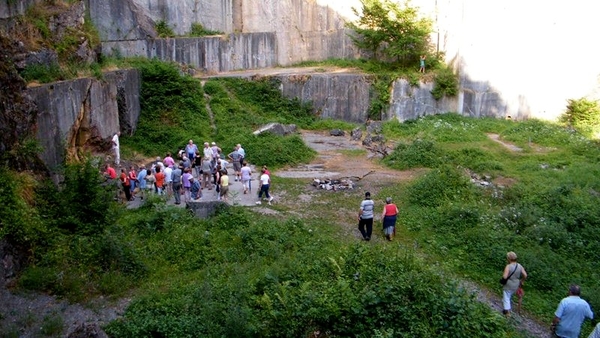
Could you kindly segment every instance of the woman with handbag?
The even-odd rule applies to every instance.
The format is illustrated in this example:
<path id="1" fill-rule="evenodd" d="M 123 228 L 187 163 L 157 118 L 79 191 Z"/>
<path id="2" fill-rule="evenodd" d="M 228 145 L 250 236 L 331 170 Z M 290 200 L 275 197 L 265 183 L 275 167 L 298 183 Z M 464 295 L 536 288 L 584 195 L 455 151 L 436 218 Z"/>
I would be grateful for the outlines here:
<path id="1" fill-rule="evenodd" d="M 503 314 L 509 317 L 511 309 L 511 299 L 518 289 L 522 287 L 524 281 L 527 277 L 527 274 L 525 270 L 517 261 L 517 254 L 511 251 L 506 254 L 508 263 L 505 267 L 503 273 L 500 283 L 503 284 Z"/>

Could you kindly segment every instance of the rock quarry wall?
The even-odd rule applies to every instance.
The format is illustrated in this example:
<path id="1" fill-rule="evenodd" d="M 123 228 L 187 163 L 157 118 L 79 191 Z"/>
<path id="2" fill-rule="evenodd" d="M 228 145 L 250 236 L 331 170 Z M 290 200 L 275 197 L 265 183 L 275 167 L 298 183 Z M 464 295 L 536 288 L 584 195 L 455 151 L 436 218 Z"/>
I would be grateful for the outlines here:
<path id="1" fill-rule="evenodd" d="M 166 44 L 158 40 L 154 25 L 160 21 L 166 22 L 178 36 L 188 34 L 193 23 L 200 24 L 207 29 L 224 33 L 220 40 L 236 40 L 244 42 L 240 44 L 233 43 L 227 47 L 230 58 L 241 58 L 254 59 L 263 59 L 262 63 L 253 62 L 239 63 L 231 62 L 234 68 L 224 68 L 218 71 L 238 70 L 281 65 L 288 65 L 308 60 L 323 60 L 329 58 L 348 58 L 357 56 L 358 52 L 352 43 L 344 26 L 344 19 L 329 5 L 320 5 L 317 1 L 295 0 L 261 1 L 224 0 L 217 1 L 180 0 L 176 1 L 156 0 L 110 0 L 98 1 L 86 0 L 90 11 L 90 15 L 103 40 L 103 51 L 108 54 L 118 53 L 125 56 L 136 55 L 144 56 L 151 55 L 159 57 L 172 55 L 158 51 L 153 55 L 152 47 Z M 176 43 L 180 51 L 179 55 L 195 55 L 205 53 L 210 60 L 228 60 L 219 49 L 203 49 L 206 39 L 187 39 Z M 251 42 L 259 37 L 263 38 L 269 35 L 268 51 L 257 49 L 253 56 L 246 42 L 254 46 Z M 198 59 L 191 58 L 192 65 L 201 69 L 212 69 L 200 63 L 192 63 Z"/>
<path id="2" fill-rule="evenodd" d="M 39 110 L 37 122 L 37 139 L 43 147 L 43 151 L 40 156 L 52 172 L 64 161 L 65 156 L 77 156 L 91 147 L 109 148 L 111 143 L 107 142 L 115 132 L 120 130 L 126 133 L 131 133 L 135 130 L 140 112 L 139 96 L 140 86 L 140 73 L 136 70 L 123 70 L 104 74 L 104 80 L 85 78 L 70 81 L 58 82 L 28 89 L 28 93 L 37 106 L 44 108 Z"/>
<path id="3" fill-rule="evenodd" d="M 195 38 L 150 39 L 108 42 L 103 42 L 103 53 L 110 55 L 118 54 L 125 57 L 140 56 L 168 61 L 173 61 L 191 66 L 204 72 L 211 74 L 236 70 L 264 68 L 277 66 L 277 45 L 275 33 L 243 33 L 218 36 Z"/>

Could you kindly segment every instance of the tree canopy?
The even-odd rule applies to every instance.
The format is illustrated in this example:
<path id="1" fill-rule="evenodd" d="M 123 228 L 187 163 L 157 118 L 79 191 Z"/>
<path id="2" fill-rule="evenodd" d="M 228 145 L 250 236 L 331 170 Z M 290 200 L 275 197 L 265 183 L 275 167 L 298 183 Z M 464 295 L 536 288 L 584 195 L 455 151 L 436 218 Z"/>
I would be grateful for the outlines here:
<path id="1" fill-rule="evenodd" d="M 357 36 L 352 37 L 353 41 L 357 47 L 372 52 L 373 57 L 377 59 L 381 58 L 394 60 L 403 65 L 415 64 L 419 59 L 419 55 L 428 55 L 431 49 L 429 37 L 434 28 L 430 19 L 418 17 L 418 8 L 411 7 L 408 1 L 401 5 L 390 0 L 360 0 L 362 7 L 360 11 L 356 8 L 352 7 L 353 13 L 359 17 L 357 21 L 348 23 L 347 26 L 356 32 Z"/>

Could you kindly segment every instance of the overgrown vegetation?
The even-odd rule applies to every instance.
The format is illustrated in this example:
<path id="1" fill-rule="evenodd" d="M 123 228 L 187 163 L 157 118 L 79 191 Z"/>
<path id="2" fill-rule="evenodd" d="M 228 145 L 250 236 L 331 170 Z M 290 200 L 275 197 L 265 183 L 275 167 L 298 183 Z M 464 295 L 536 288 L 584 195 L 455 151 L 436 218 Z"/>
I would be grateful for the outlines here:
<path id="1" fill-rule="evenodd" d="M 447 271 L 495 289 L 506 251 L 515 250 L 530 274 L 524 307 L 546 321 L 570 282 L 581 283 L 586 300 L 599 307 L 597 271 L 600 236 L 596 226 L 600 215 L 596 191 L 600 190 L 597 165 L 600 152 L 588 139 L 558 126 L 534 120 L 523 122 L 487 119 L 474 120 L 451 114 L 398 123 L 384 123 L 385 138 L 399 143 L 394 153 L 384 161 L 394 169 L 429 168 L 429 172 L 409 184 L 384 187 L 381 194 L 393 196 L 401 207 L 398 245 L 358 245 L 354 237 L 339 234 L 339 214 L 330 210 L 343 210 L 356 199 L 351 193 L 326 197 L 326 203 L 311 205 L 318 218 L 297 219 L 282 205 L 279 216 L 262 216 L 241 208 L 222 209 L 210 220 L 197 220 L 184 210 L 167 206 L 159 199 L 149 199 L 139 210 L 123 210 L 114 205 L 112 195 L 96 179 L 98 169 L 91 162 L 66 168 L 64 184 L 58 189 L 6 170 L 0 172 L 0 229 L 2 237 L 29 249 L 32 263 L 18 279 L 21 288 L 45 291 L 77 301 L 99 294 L 120 296 L 136 285 L 138 295 L 123 317 L 106 328 L 115 337 L 151 336 L 305 336 L 317 330 L 332 336 L 354 336 L 405 335 L 417 337 L 444 336 L 513 336 L 499 313 L 493 313 L 455 285 Z M 254 163 L 278 167 L 310 160 L 313 154 L 297 136 L 251 135 L 257 126 L 267 122 L 295 123 L 304 128 L 330 128 L 353 129 L 354 125 L 328 120 L 315 122 L 308 107 L 282 97 L 271 77 L 255 82 L 238 79 L 209 80 L 203 87 L 194 79 L 181 75 L 177 67 L 155 61 L 133 61 L 142 71 L 142 113 L 137 136 L 121 139 L 127 147 L 154 155 L 179 148 L 188 138 L 217 141 L 226 149 L 241 141 Z M 469 173 L 512 182 L 503 188 L 484 189 L 470 183 Z M 517 154 L 490 140 L 485 133 L 494 133 L 524 149 Z M 291 188 L 289 198 L 299 198 L 303 183 L 275 178 L 277 185 Z M 49 317 L 43 329 L 53 333 L 60 321 Z"/>
<path id="2" fill-rule="evenodd" d="M 223 32 L 211 30 L 206 29 L 202 24 L 198 23 L 192 23 L 191 26 L 188 36 L 193 37 L 198 37 L 214 35 L 219 35 L 223 34 Z"/>
<path id="3" fill-rule="evenodd" d="M 158 37 L 162 38 L 173 37 L 175 36 L 173 29 L 169 26 L 167 22 L 163 20 L 159 20 L 161 21 L 156 22 L 155 28 L 158 35 Z"/>
<path id="4" fill-rule="evenodd" d="M 429 36 L 433 28 L 431 21 L 425 18 L 419 18 L 417 8 L 409 6 L 408 4 L 400 5 L 389 0 L 361 0 L 361 9 L 352 8 L 353 12 L 359 19 L 355 22 L 348 22 L 348 27 L 355 31 L 358 36 L 352 38 L 357 47 L 370 51 L 374 59 L 390 59 L 405 67 L 409 67 L 417 64 L 421 55 L 430 54 L 431 46 L 429 40 Z"/>
<path id="5" fill-rule="evenodd" d="M 82 23 L 62 29 L 57 31 L 55 22 L 59 16 L 70 11 L 75 4 L 70 1 L 53 1 L 40 3 L 34 6 L 30 6 L 24 15 L 14 20 L 8 31 L 10 35 L 22 43 L 27 50 L 41 52 L 41 61 L 27 65 L 21 74 L 26 81 L 38 81 L 44 83 L 73 78 L 82 75 L 99 76 L 98 72 L 94 71 L 94 67 L 98 67 L 97 60 L 83 56 L 80 52 L 85 51 L 91 54 L 94 48 L 100 44 L 99 34 L 91 22 L 90 17 L 86 16 Z"/>
<path id="6" fill-rule="evenodd" d="M 425 56 L 426 70 L 433 70 L 435 86 L 431 92 L 436 101 L 445 96 L 455 96 L 458 92 L 458 77 L 443 61 L 443 54 L 436 50 L 429 40 L 433 25 L 429 19 L 419 17 L 417 8 L 412 6 L 407 2 L 402 5 L 389 0 L 361 0 L 361 9 L 351 8 L 359 20 L 346 24 L 357 34 L 351 37 L 355 45 L 359 48 L 370 52 L 372 61 L 355 63 L 362 69 L 377 75 L 373 84 L 373 99 L 369 111 L 369 117 L 379 119 L 389 104 L 390 86 L 395 79 L 401 77 L 406 78 L 411 85 L 417 85 L 422 75 L 417 72 L 420 58 Z"/>
<path id="7" fill-rule="evenodd" d="M 497 288 L 497 279 L 505 263 L 505 252 L 515 251 L 530 276 L 526 284 L 525 308 L 549 321 L 558 302 L 570 283 L 579 283 L 585 292 L 583 296 L 595 308 L 600 307 L 600 284 L 595 276 L 599 266 L 598 254 L 600 209 L 597 191 L 600 187 L 598 164 L 600 148 L 588 139 L 558 125 L 534 120 L 516 123 L 508 121 L 488 119 L 474 120 L 453 115 L 429 117 L 406 123 L 389 122 L 384 126 L 386 137 L 401 140 L 394 153 L 384 160 L 389 166 L 400 169 L 426 167 L 432 170 L 402 191 L 395 192 L 402 198 L 401 224 L 406 228 L 406 235 L 422 244 L 424 250 L 431 253 L 436 261 L 440 259 L 451 269 L 491 288 Z M 503 140 L 522 148 L 523 152 L 515 152 L 490 140 L 485 134 L 491 132 L 499 134 Z M 494 184 L 486 188 L 478 187 L 469 181 L 470 172 L 479 177 L 489 176 Z"/>
<path id="8" fill-rule="evenodd" d="M 598 102 L 589 100 L 584 98 L 578 99 L 569 99 L 568 102 L 565 113 L 560 116 L 560 121 L 575 129 L 579 132 L 589 137 L 598 138 L 598 132 L 600 132 L 600 108 Z"/>
<path id="9" fill-rule="evenodd" d="M 298 100 L 283 98 L 272 79 L 268 78 L 254 82 L 241 79 L 218 79 L 207 81 L 203 88 L 200 81 L 181 74 L 176 66 L 158 61 L 133 60 L 129 62 L 142 70 L 141 108 L 142 115 L 135 135 L 130 138 L 123 138 L 123 145 L 135 151 L 151 156 L 161 155 L 167 152 L 175 153 L 191 139 L 200 144 L 206 141 L 218 143 L 227 155 L 237 143 L 242 143 L 247 153 L 249 162 L 264 164 L 274 168 L 309 160 L 315 154 L 297 135 L 279 136 L 268 133 L 256 136 L 252 133 L 261 126 L 271 122 L 277 122 L 285 124 L 295 124 L 301 127 L 310 125 L 314 120 L 310 106 L 301 104 Z"/>

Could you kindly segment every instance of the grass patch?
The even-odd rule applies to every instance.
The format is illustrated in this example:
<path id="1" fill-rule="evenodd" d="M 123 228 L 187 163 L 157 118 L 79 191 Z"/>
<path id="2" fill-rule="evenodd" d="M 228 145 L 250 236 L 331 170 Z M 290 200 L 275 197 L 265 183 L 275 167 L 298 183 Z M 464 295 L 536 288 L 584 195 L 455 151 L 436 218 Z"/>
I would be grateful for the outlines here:
<path id="1" fill-rule="evenodd" d="M 398 140 L 399 144 L 392 155 L 383 162 L 397 169 L 427 167 L 434 170 L 405 187 L 395 187 L 390 193 L 399 196 L 399 204 L 403 206 L 399 222 L 406 227 L 407 235 L 421 245 L 424 251 L 436 261 L 442 260 L 449 269 L 494 289 L 498 288 L 497 279 L 505 263 L 506 251 L 515 251 L 530 275 L 526 285 L 526 308 L 547 322 L 569 283 L 580 283 L 586 292 L 584 297 L 594 307 L 600 306 L 599 299 L 595 296 L 600 286 L 593 275 L 599 267 L 596 244 L 600 235 L 596 225 L 600 217 L 598 202 L 598 146 L 590 140 L 559 125 L 533 120 L 518 123 L 489 119 L 475 120 L 453 115 L 428 117 L 402 124 L 390 122 L 383 125 L 386 138 Z M 486 189 L 470 184 L 466 169 L 476 173 L 510 178 L 515 183 L 502 189 Z M 501 139 L 524 148 L 524 152 L 514 152 L 488 139 L 487 133 L 499 134 Z M 570 268 L 577 265 L 576 272 Z"/>

